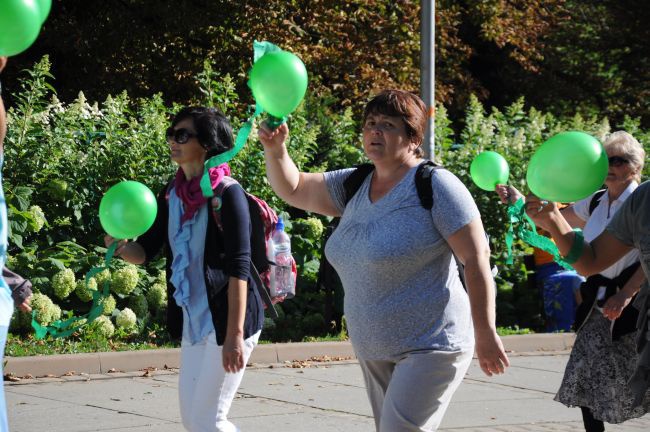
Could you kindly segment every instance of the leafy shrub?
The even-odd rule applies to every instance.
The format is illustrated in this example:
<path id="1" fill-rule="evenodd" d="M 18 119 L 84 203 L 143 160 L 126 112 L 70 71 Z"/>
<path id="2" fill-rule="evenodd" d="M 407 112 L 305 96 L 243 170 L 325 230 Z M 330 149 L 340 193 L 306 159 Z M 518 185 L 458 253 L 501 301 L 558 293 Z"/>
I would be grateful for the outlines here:
<path id="1" fill-rule="evenodd" d="M 71 104 L 60 103 L 51 84 L 50 64 L 46 57 L 29 70 L 9 114 L 9 131 L 5 147 L 5 186 L 10 228 L 9 265 L 32 280 L 35 293 L 33 303 L 39 323 L 48 324 L 62 316 L 80 316 L 88 312 L 93 291 L 109 283 L 113 294 L 100 303 L 106 315 L 132 310 L 139 327 L 166 341 L 163 327 L 168 294 L 162 258 L 151 262 L 146 267 L 126 265 L 118 259 L 85 286 L 85 275 L 91 268 L 103 265 L 103 233 L 98 216 L 99 201 L 110 186 L 125 179 L 140 181 L 158 193 L 176 170 L 168 159 L 164 131 L 178 106 L 167 107 L 159 94 L 146 99 L 131 100 L 126 93 L 109 97 L 101 103 L 89 103 L 82 94 Z M 527 160 L 544 140 L 565 129 L 580 129 L 602 138 L 612 129 L 606 120 L 577 116 L 562 119 L 528 108 L 522 99 L 502 110 L 486 111 L 476 98 L 472 98 L 456 134 L 444 106 L 438 106 L 435 129 L 436 159 L 453 172 L 467 185 L 476 200 L 491 241 L 493 259 L 501 271 L 497 279 L 497 319 L 499 325 L 539 328 L 542 324 L 539 292 L 529 287 L 524 258 L 532 250 L 522 243 L 515 244 L 513 265 L 505 265 L 506 255 L 503 241 L 508 222 L 505 207 L 499 204 L 495 194 L 479 190 L 470 180 L 468 166 L 479 152 L 490 149 L 501 153 L 510 164 L 511 183 L 524 192 Z M 298 267 L 297 296 L 279 305 L 280 318 L 265 327 L 264 337 L 277 341 L 294 340 L 336 332 L 341 323 L 325 323 L 323 305 L 330 300 L 317 284 L 319 263 L 322 256 L 322 232 L 329 219 L 291 208 L 273 193 L 265 176 L 263 152 L 254 129 L 246 146 L 230 163 L 233 174 L 247 190 L 266 200 L 284 216 Z M 358 124 L 351 109 L 337 112 L 338 101 L 326 93 L 311 93 L 289 119 L 291 130 L 288 151 L 300 170 L 316 172 L 352 166 L 363 161 Z M 250 107 L 239 102 L 232 77 L 218 75 L 206 61 L 203 72 L 196 77 L 203 91 L 194 103 L 221 108 L 231 119 L 235 130 L 246 120 Z M 128 338 L 132 335 L 117 329 L 105 315 L 91 328 L 115 338 Z M 627 118 L 621 126 L 636 136 L 650 152 L 650 131 L 642 131 L 637 120 Z M 29 328 L 27 317 L 16 314 L 11 329 Z"/>

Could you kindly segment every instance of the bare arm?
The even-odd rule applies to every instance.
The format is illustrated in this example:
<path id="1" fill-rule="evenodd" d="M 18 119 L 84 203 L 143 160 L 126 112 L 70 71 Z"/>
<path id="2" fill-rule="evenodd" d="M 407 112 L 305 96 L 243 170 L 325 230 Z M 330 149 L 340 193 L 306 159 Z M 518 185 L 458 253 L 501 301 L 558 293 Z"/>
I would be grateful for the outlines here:
<path id="1" fill-rule="evenodd" d="M 496 332 L 495 315 L 495 289 L 489 263 L 490 252 L 480 218 L 477 218 L 450 236 L 447 241 L 453 251 L 465 267 L 465 279 L 470 300 L 476 343 L 476 349 L 480 365 L 485 374 L 490 376 L 494 373 L 503 373 L 509 362 L 501 341 Z"/>
<path id="2" fill-rule="evenodd" d="M 583 251 L 580 257 L 572 266 L 583 276 L 587 276 L 599 273 L 609 267 L 634 248 L 626 245 L 606 230 L 590 243 L 585 241 Z M 535 223 L 539 225 L 550 233 L 562 256 L 568 256 L 575 239 L 575 234 L 568 222 L 559 211 L 555 203 L 543 201 L 533 195 L 528 195 L 527 200 L 527 213 Z"/>
<path id="3" fill-rule="evenodd" d="M 570 226 L 583 229 L 586 222 L 581 219 L 575 212 L 572 205 L 564 208 L 559 211 L 565 219 L 566 219 Z"/>
<path id="4" fill-rule="evenodd" d="M 228 288 L 228 319 L 226 333 L 226 337 L 223 348 L 222 360 L 224 369 L 228 372 L 234 373 L 245 367 L 244 360 L 244 342 L 243 337 L 244 333 L 243 329 L 247 297 L 247 282 L 234 277 L 230 277 Z"/>
<path id="5" fill-rule="evenodd" d="M 279 197 L 292 206 L 305 210 L 331 216 L 340 216 L 340 213 L 332 201 L 326 186 L 323 174 L 300 172 L 290 157 L 285 144 L 288 137 L 288 125 L 283 124 L 274 130 L 270 130 L 266 124 L 261 124 L 258 135 L 263 145 L 268 179 L 273 189 Z"/>

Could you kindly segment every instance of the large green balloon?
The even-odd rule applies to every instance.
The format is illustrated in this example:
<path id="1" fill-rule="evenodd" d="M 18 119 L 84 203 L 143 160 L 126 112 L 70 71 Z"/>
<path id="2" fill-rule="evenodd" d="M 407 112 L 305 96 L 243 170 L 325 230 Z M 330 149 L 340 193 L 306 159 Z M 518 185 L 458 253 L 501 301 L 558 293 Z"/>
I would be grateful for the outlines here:
<path id="1" fill-rule="evenodd" d="M 507 184 L 509 175 L 509 167 L 507 161 L 498 153 L 491 151 L 485 151 L 475 157 L 470 166 L 470 175 L 475 184 L 482 189 L 488 191 L 494 191 L 497 184 Z"/>
<path id="2" fill-rule="evenodd" d="M 40 31 L 41 21 L 41 15 L 39 7 L 35 0 L 0 0 L 0 56 L 13 56 L 27 49 L 36 39 Z"/>
<path id="3" fill-rule="evenodd" d="M 530 160 L 527 172 L 527 180 L 530 190 L 539 197 L 550 201 L 561 202 L 572 202 L 585 198 L 603 186 L 608 170 L 608 160 L 605 150 L 599 141 L 590 135 L 577 131 L 570 131 L 557 134 L 543 143 Z"/>
<path id="4" fill-rule="evenodd" d="M 306 69 L 302 61 L 295 55 L 287 51 L 268 52 L 255 62 L 251 71 L 249 84 L 256 102 L 262 106 L 265 111 L 277 118 L 282 118 L 295 110 L 304 97 L 307 88 L 308 78 Z"/>
<path id="5" fill-rule="evenodd" d="M 41 24 L 43 24 L 47 18 L 50 12 L 52 3 L 52 0 L 36 0 L 36 2 L 39 8 L 39 14 L 41 18 Z"/>
<path id="6" fill-rule="evenodd" d="M 100 202 L 99 215 L 102 227 L 108 234 L 117 239 L 129 239 L 139 236 L 148 230 L 154 222 L 157 212 L 157 204 L 155 196 L 147 186 L 135 181 L 123 181 L 111 187 L 105 194 Z"/>

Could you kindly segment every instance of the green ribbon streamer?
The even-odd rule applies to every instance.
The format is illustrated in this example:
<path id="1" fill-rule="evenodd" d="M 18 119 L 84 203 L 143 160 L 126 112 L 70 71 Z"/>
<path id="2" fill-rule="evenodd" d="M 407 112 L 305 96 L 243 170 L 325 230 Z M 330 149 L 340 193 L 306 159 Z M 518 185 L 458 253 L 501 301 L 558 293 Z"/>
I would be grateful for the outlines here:
<path id="1" fill-rule="evenodd" d="M 507 211 L 509 218 L 509 224 L 505 239 L 507 250 L 506 264 L 513 264 L 512 248 L 515 236 L 519 237 L 522 241 L 534 247 L 545 251 L 554 257 L 554 261 L 563 267 L 568 270 L 574 270 L 572 266 L 564 260 L 554 242 L 550 239 L 541 235 L 537 234 L 535 224 L 525 212 L 525 203 L 522 197 L 516 203 L 510 204 Z"/>
<path id="2" fill-rule="evenodd" d="M 237 134 L 233 148 L 225 152 L 210 158 L 204 164 L 204 172 L 200 181 L 200 184 L 203 196 L 210 199 L 214 193 L 212 187 L 208 170 L 211 168 L 218 166 L 229 161 L 236 156 L 239 151 L 243 148 L 247 141 L 253 125 L 254 119 L 263 112 L 261 106 L 256 106 L 256 109 L 253 115 L 242 125 Z"/>
<path id="3" fill-rule="evenodd" d="M 108 297 L 109 293 L 109 281 L 105 280 L 102 292 L 98 290 L 93 290 L 93 302 L 90 311 L 85 315 L 64 320 L 58 320 L 52 323 L 48 326 L 43 326 L 36 321 L 36 310 L 32 310 L 32 322 L 31 324 L 35 331 L 35 338 L 38 340 L 45 338 L 48 333 L 54 338 L 60 338 L 69 336 L 83 326 L 90 323 L 103 314 L 103 307 L 99 302 L 104 298 Z M 104 259 L 104 266 L 92 268 L 86 275 L 85 280 L 87 289 L 89 287 L 89 280 L 95 275 L 109 268 L 110 262 L 117 247 L 118 241 L 116 240 L 109 246 Z M 86 322 L 82 325 L 72 326 L 72 324 L 86 318 Z"/>
<path id="4" fill-rule="evenodd" d="M 246 143 L 250 134 L 253 125 L 254 119 L 264 111 L 262 106 L 257 102 L 254 114 L 242 125 L 237 134 L 233 148 L 221 154 L 212 157 L 204 163 L 204 171 L 200 183 L 203 196 L 210 199 L 214 194 L 211 183 L 208 170 L 218 166 L 229 161 L 236 156 Z M 267 53 L 281 51 L 281 49 L 272 43 L 264 41 L 262 42 L 254 41 L 253 47 L 254 51 L 254 62 Z M 278 119 L 272 116 L 269 120 L 270 127 L 274 128 L 283 123 L 286 119 Z"/>

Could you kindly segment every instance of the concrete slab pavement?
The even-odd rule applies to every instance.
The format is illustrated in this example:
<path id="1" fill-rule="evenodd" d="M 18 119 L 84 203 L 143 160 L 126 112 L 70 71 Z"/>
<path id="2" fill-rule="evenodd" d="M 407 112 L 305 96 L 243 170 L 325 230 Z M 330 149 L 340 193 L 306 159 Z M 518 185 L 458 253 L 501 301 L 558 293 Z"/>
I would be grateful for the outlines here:
<path id="1" fill-rule="evenodd" d="M 49 431 L 53 432 L 120 431 L 136 432 L 153 431 L 183 431 L 178 411 L 177 394 L 178 373 L 173 370 L 101 374 L 23 380 L 5 385 L 11 432 Z M 244 431 L 268 431 L 349 432 L 374 431 L 374 425 L 360 370 L 355 360 L 331 362 L 296 362 L 288 364 L 259 364 L 248 369 L 229 417 Z M 576 431 L 582 428 L 579 410 L 567 408 L 552 399 L 559 385 L 568 356 L 567 350 L 557 352 L 511 353 L 511 367 L 505 375 L 491 378 L 483 375 L 475 360 L 453 399 L 440 430 L 445 431 L 521 432 L 526 431 Z M 637 432 L 650 430 L 650 415 L 621 425 L 607 426 L 608 431 Z"/>

